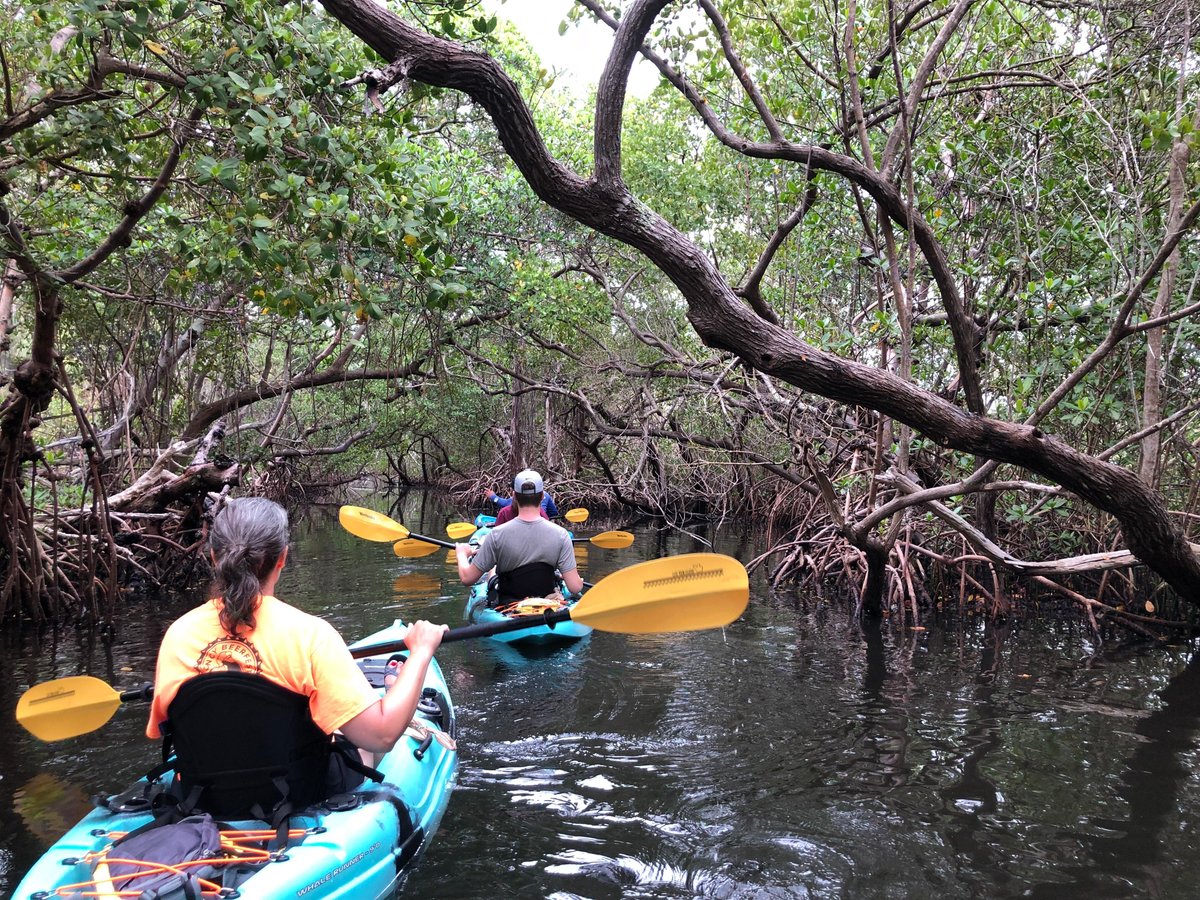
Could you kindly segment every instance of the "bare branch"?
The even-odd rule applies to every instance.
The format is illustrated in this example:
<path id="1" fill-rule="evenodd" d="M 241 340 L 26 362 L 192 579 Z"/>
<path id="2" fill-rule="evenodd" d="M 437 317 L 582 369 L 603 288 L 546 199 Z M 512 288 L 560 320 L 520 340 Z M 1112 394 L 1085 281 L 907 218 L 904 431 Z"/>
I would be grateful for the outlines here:
<path id="1" fill-rule="evenodd" d="M 1025 425 L 1037 425 L 1123 340 L 1136 330 L 1128 324 L 1129 318 L 1145 290 L 1165 265 L 1183 237 L 1200 217 L 1200 200 L 1197 200 L 1181 218 L 1178 228 L 1168 233 L 1154 258 L 1134 284 L 1130 287 L 1107 335 L 1096 348 L 1037 408 L 1026 420 Z"/>
<path id="2" fill-rule="evenodd" d="M 762 119 L 772 140 L 783 140 L 783 135 L 775 118 L 736 51 L 726 22 L 711 0 L 699 0 L 700 5 L 712 23 L 719 37 L 724 54 L 731 68 Z"/>
<path id="3" fill-rule="evenodd" d="M 905 120 L 911 121 L 915 115 L 926 83 L 930 77 L 942 52 L 975 0 L 957 0 L 948 17 L 917 69 L 912 81 L 904 104 L 905 114 L 890 135 L 880 163 L 880 169 L 883 177 L 890 178 L 896 154 L 904 137 Z"/>

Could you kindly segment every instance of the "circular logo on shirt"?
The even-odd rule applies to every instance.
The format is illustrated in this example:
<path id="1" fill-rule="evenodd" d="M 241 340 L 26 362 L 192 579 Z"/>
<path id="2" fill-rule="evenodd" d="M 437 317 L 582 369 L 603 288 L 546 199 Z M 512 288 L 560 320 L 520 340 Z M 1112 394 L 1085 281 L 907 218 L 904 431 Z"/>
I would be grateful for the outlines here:
<path id="1" fill-rule="evenodd" d="M 261 668 L 261 658 L 255 647 L 248 641 L 241 638 L 225 635 L 214 640 L 202 650 L 196 664 L 196 668 L 199 673 L 207 673 L 217 671 L 243 671 L 259 675 Z"/>

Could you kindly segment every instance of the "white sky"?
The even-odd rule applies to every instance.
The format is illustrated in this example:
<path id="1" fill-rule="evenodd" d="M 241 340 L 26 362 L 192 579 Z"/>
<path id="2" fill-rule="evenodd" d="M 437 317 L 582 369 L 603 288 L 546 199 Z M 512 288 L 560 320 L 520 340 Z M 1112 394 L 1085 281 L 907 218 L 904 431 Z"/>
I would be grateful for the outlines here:
<path id="1" fill-rule="evenodd" d="M 612 31 L 607 25 L 593 21 L 586 12 L 583 22 L 568 28 L 565 35 L 559 36 L 558 29 L 572 5 L 572 0 L 508 0 L 504 4 L 497 0 L 483 0 L 483 6 L 491 13 L 514 24 L 527 38 L 548 69 L 562 71 L 558 86 L 565 86 L 581 93 L 597 83 L 612 45 Z M 629 81 L 628 94 L 645 98 L 658 83 L 659 73 L 650 63 L 640 59 L 635 62 Z"/>

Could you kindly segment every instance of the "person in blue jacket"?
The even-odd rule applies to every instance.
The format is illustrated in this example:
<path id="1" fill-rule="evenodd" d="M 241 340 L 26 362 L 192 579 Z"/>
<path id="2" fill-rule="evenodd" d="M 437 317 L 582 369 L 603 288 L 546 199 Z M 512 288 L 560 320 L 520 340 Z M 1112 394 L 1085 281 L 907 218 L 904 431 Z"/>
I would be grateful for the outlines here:
<path id="1" fill-rule="evenodd" d="M 559 516 L 559 510 L 554 500 L 549 491 L 544 490 L 541 504 L 541 508 L 544 512 L 547 518 L 552 519 Z M 490 489 L 485 492 L 485 498 L 495 504 L 498 510 L 512 505 L 514 499 L 501 497 L 494 491 Z"/>

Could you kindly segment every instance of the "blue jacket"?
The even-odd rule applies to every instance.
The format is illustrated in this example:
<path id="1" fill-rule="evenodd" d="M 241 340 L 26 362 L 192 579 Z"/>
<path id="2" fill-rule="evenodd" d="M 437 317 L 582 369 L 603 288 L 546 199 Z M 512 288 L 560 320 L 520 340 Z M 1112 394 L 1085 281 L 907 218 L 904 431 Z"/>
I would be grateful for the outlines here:
<path id="1" fill-rule="evenodd" d="M 547 491 L 543 491 L 543 499 L 541 503 L 541 508 L 545 511 L 547 516 L 552 519 L 559 516 L 559 511 L 551 494 Z M 498 508 L 506 507 L 512 504 L 512 498 L 503 498 L 496 494 L 492 493 L 489 498 L 495 503 Z"/>

